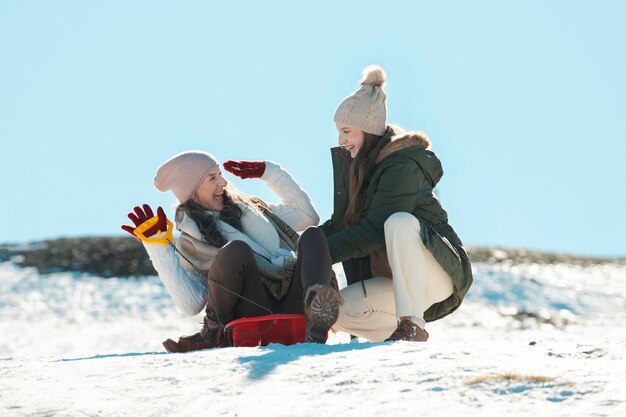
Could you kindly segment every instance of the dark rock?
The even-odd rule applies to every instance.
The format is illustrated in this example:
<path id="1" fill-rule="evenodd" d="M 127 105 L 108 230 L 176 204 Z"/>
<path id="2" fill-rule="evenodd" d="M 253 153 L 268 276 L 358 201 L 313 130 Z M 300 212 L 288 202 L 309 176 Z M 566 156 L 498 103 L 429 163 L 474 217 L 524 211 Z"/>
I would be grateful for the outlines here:
<path id="1" fill-rule="evenodd" d="M 525 264 L 533 263 L 540 264 L 567 264 L 585 267 L 609 263 L 626 265 L 626 258 L 607 258 L 599 257 L 579 256 L 555 252 L 532 251 L 523 249 L 488 247 L 469 247 L 467 249 L 471 262 L 480 262 L 493 264 L 498 263 Z"/>
<path id="2" fill-rule="evenodd" d="M 142 244 L 137 240 L 130 237 L 87 237 L 85 238 L 65 238 L 17 246 L 6 246 L 0 249 L 6 251 L 16 263 L 23 267 L 35 267 L 43 274 L 65 271 L 79 272 L 106 277 L 120 277 L 157 275 Z"/>
<path id="3" fill-rule="evenodd" d="M 11 252 L 6 248 L 2 247 L 0 247 L 0 262 L 4 262 L 9 260 L 12 256 Z"/>
<path id="4" fill-rule="evenodd" d="M 143 246 L 139 241 L 131 237 L 86 237 L 82 238 L 67 238 L 17 245 L 0 245 L 0 262 L 11 260 L 22 267 L 35 267 L 43 274 L 65 271 L 70 271 L 91 274 L 104 277 L 122 277 L 156 275 L 151 263 Z M 521 264 L 526 263 L 551 264 L 560 263 L 583 266 L 611 263 L 626 265 L 626 258 L 605 258 L 585 257 L 549 252 L 530 251 L 521 249 L 486 247 L 468 247 L 468 253 L 472 262 Z"/>

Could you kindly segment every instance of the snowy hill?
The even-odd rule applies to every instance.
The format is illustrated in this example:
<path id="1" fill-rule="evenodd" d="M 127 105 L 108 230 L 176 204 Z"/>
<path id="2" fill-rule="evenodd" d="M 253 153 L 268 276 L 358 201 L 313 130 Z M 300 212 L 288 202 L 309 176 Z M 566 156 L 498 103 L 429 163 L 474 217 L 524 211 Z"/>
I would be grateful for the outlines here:
<path id="1" fill-rule="evenodd" d="M 475 262 L 475 283 L 461 308 L 448 318 L 427 326 L 432 338 L 426 343 L 369 343 L 339 334 L 331 336 L 331 345 L 274 345 L 256 348 L 230 348 L 179 354 L 165 354 L 161 341 L 197 331 L 202 317 L 188 318 L 179 313 L 159 280 L 149 276 L 125 279 L 97 277 L 68 272 L 41 275 L 35 268 L 22 268 L 9 261 L 0 263 L 0 406 L 1 416 L 167 415 L 186 416 L 237 415 L 241 416 L 398 415 L 484 416 L 488 415 L 603 416 L 626 416 L 626 391 L 622 386 L 626 371 L 626 266 L 619 262 L 582 265 L 551 263 Z"/>

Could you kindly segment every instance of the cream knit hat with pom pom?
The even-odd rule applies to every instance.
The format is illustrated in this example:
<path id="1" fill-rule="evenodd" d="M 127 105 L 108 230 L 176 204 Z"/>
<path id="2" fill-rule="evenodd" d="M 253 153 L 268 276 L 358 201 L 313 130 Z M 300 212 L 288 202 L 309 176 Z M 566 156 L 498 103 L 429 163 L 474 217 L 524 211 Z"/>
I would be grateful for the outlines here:
<path id="1" fill-rule="evenodd" d="M 382 136 L 386 129 L 386 118 L 387 114 L 386 105 L 386 94 L 382 87 L 387 79 L 387 75 L 382 67 L 375 65 L 370 65 L 363 70 L 363 77 L 360 83 L 361 87 L 343 100 L 338 107 L 335 113 L 334 121 L 346 124 L 359 129 L 367 133 Z"/>

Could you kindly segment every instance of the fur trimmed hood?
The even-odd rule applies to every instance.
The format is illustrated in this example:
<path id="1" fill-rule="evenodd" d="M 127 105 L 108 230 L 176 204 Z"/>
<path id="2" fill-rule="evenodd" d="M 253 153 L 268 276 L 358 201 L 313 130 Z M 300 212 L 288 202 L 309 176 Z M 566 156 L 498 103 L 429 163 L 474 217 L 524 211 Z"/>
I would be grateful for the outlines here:
<path id="1" fill-rule="evenodd" d="M 432 144 L 430 140 L 426 134 L 418 131 L 412 132 L 403 132 L 399 135 L 391 138 L 389 143 L 381 150 L 376 160 L 376 165 L 392 154 L 408 148 L 415 147 L 431 150 Z"/>
<path id="2" fill-rule="evenodd" d="M 426 134 L 418 131 L 408 132 L 400 131 L 396 135 L 389 138 L 389 143 L 382 148 L 376 159 L 376 164 L 379 164 L 391 156 L 399 153 L 415 161 L 419 166 L 433 188 L 434 188 L 443 176 L 443 168 L 441 162 L 431 150 L 432 144 L 430 140 Z"/>

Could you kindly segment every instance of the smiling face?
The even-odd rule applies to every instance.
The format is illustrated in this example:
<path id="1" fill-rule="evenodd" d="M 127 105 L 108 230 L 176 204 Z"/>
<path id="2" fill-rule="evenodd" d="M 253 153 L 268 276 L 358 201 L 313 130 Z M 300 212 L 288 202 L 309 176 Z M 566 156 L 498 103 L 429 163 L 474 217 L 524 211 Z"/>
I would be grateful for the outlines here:
<path id="1" fill-rule="evenodd" d="M 222 211 L 224 208 L 224 188 L 228 183 L 221 174 L 220 166 L 218 165 L 211 169 L 194 194 L 192 198 L 201 205 L 206 208 L 213 211 Z"/>
<path id="2" fill-rule="evenodd" d="M 364 132 L 361 130 L 350 126 L 344 123 L 336 122 L 336 127 L 338 131 L 338 142 L 340 146 L 349 152 L 352 158 L 354 158 L 363 145 L 364 141 Z"/>

